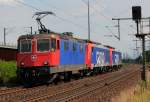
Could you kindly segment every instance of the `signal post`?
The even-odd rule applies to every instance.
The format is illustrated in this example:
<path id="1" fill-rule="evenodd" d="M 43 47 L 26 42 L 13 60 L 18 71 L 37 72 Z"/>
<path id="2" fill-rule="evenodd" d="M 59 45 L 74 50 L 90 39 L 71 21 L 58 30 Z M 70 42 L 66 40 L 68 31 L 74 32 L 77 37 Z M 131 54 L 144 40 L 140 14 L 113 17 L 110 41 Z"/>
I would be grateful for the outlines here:
<path id="1" fill-rule="evenodd" d="M 142 63 L 141 76 L 141 80 L 145 81 L 146 83 L 147 79 L 146 81 L 147 77 L 146 79 L 146 74 L 145 59 L 145 36 L 150 35 L 149 33 L 145 34 L 141 33 L 143 34 L 139 34 L 139 24 L 141 24 L 141 20 L 145 19 L 149 20 L 150 23 L 150 17 L 142 18 L 141 7 L 142 6 L 133 6 L 132 9 L 132 18 L 114 18 L 111 20 L 118 20 L 118 22 L 121 20 L 134 20 L 136 24 L 137 28 L 137 34 L 135 34 L 136 37 L 142 40 Z M 120 28 L 118 29 L 119 31 L 117 32 L 120 32 Z M 119 22 L 118 24 L 120 24 Z M 120 27 L 119 25 L 118 27 Z"/>

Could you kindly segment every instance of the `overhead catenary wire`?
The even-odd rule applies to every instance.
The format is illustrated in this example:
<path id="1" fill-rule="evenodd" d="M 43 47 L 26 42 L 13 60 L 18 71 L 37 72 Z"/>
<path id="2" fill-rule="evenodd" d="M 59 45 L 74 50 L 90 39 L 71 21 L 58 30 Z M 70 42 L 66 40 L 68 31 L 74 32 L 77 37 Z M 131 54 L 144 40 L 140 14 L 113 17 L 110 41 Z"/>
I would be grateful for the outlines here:
<path id="1" fill-rule="evenodd" d="M 112 19 L 111 19 L 103 14 L 98 10 L 96 9 L 98 8 L 90 7 L 98 13 L 96 14 L 98 14 L 103 17 L 108 21 L 106 22 L 110 22 L 112 25 Z M 87 5 L 87 3 L 83 0 L 81 0 L 83 3 Z M 108 30 L 110 33 L 114 33 L 112 31 Z M 123 13 L 125 12 L 120 12 Z M 128 30 L 123 30 L 126 31 Z M 126 9 L 125 11 L 127 11 Z M 114 36 L 113 34 L 112 36 Z M 97 3 L 96 2 L 96 4 L 97 4 Z M 123 27 L 122 26 L 122 28 L 123 28 Z"/>
<path id="2" fill-rule="evenodd" d="M 91 6 L 92 9 L 96 11 L 94 12 L 96 12 L 101 16 L 105 18 L 109 23 L 114 24 L 112 22 L 112 18 L 109 18 L 109 17 L 105 15 L 101 12 L 95 8 Z M 87 5 L 87 3 L 83 0 L 81 0 L 83 3 Z M 128 9 L 124 10 L 124 11 L 128 11 L 130 9 Z M 96 5 L 97 3 L 99 1 L 96 1 Z M 123 11 L 122 12 L 119 13 L 123 13 Z"/>
<path id="3" fill-rule="evenodd" d="M 61 11 L 62 14 L 62 12 L 66 15 L 68 15 L 75 18 L 77 17 L 75 16 L 71 13 L 64 11 L 64 10 L 57 7 L 44 0 L 43 1 L 39 0 L 38 1 L 47 5 L 47 6 L 59 11 Z"/>
<path id="4" fill-rule="evenodd" d="M 40 9 L 31 5 L 18 0 L 16 0 L 14 1 L 25 6 L 36 10 L 39 11 L 44 11 Z"/>
<path id="5" fill-rule="evenodd" d="M 112 20 L 106 16 L 102 14 L 100 13 L 102 12 L 98 12 L 100 11 L 91 6 L 92 9 L 95 10 L 95 11 L 106 19 L 108 20 L 112 23 Z M 120 37 L 118 37 L 114 34 L 113 33 L 110 29 L 106 29 L 112 34 L 114 35 L 111 35 L 118 39 L 120 39 Z M 87 5 L 87 3 L 83 0 L 81 0 L 81 1 Z M 106 26 L 105 25 L 105 27 L 106 27 Z M 105 36 L 105 35 L 104 34 L 104 36 Z M 109 36 L 110 36 L 110 35 L 109 34 Z M 110 21 L 110 20 L 111 20 L 111 21 Z"/>
<path id="6" fill-rule="evenodd" d="M 65 18 L 61 16 L 61 17 L 57 15 L 54 17 L 56 17 L 62 21 L 65 22 L 69 23 L 77 27 L 82 30 L 87 31 L 87 28 L 77 23 L 75 23 L 72 21 L 68 19 L 65 19 Z M 40 9 L 31 5 L 32 4 L 28 4 L 24 2 L 15 0 L 16 1 L 21 4 L 27 7 L 34 9 L 35 10 L 42 11 L 44 11 Z M 108 19 L 111 20 L 109 18 L 104 18 L 108 20 Z M 98 15 L 100 13 L 99 11 Z M 93 8 L 93 7 L 92 6 L 92 8 Z M 57 8 L 57 10 L 58 10 L 58 9 Z M 97 11 L 98 11 L 98 10 L 97 9 Z M 111 22 L 112 24 L 112 21 Z M 93 31 L 92 30 L 92 32 L 93 32 Z"/>
<path id="7" fill-rule="evenodd" d="M 57 10 L 62 12 L 66 15 L 68 15 L 74 18 L 76 18 L 74 15 L 63 10 L 56 7 L 57 6 L 52 5 L 48 2 L 46 1 L 42 1 L 42 3 L 45 2 L 45 4 Z M 72 21 L 61 17 L 56 15 L 57 18 L 65 22 L 71 23 L 73 25 L 77 26 L 86 30 L 87 28 L 79 24 L 75 23 Z M 41 0 L 37 0 L 39 1 Z"/>
<path id="8" fill-rule="evenodd" d="M 109 17 L 105 15 L 101 12 L 95 8 L 91 6 L 92 9 L 96 11 L 94 12 L 96 12 L 101 16 L 105 18 L 106 20 L 112 24 L 114 24 L 112 22 L 112 18 L 109 18 Z M 81 0 L 82 2 L 86 4 L 87 3 L 83 0 Z M 96 0 L 96 2 L 97 2 L 97 1 Z"/>
<path id="9" fill-rule="evenodd" d="M 73 25 L 81 29 L 83 29 L 87 30 L 87 28 L 73 22 L 69 20 L 62 17 L 60 17 L 56 15 L 54 16 L 65 22 L 71 23 Z M 28 4 L 21 1 L 15 0 L 16 2 L 25 6 L 33 9 L 39 11 L 43 11 L 43 10 L 34 6 Z M 54 7 L 54 6 L 53 5 L 53 7 Z M 56 7 L 55 6 L 55 8 L 56 8 Z M 57 9 L 58 9 L 58 8 L 57 7 Z"/>
<path id="10" fill-rule="evenodd" d="M 56 15 L 54 16 L 61 20 L 65 22 L 67 22 L 83 30 L 84 29 L 88 29 L 84 27 L 69 20 L 62 17 L 60 17 Z M 25 6 L 33 9 L 39 11 L 45 11 L 41 9 L 28 4 L 21 1 L 16 0 L 14 1 Z"/>
<path id="11" fill-rule="evenodd" d="M 105 18 L 107 20 L 112 21 L 110 20 L 112 19 L 108 17 L 103 14 L 98 10 L 91 6 L 89 7 L 92 8 L 94 11 L 95 9 L 95 13 L 96 12 L 101 16 Z M 83 3 L 87 5 L 87 4 L 88 3 L 83 0 L 81 0 Z M 112 23 L 113 22 L 111 22 L 111 23 Z"/>
<path id="12" fill-rule="evenodd" d="M 71 24 L 76 26 L 77 27 L 81 29 L 82 28 L 86 30 L 87 28 L 84 27 L 71 21 L 72 20 L 65 19 L 56 15 L 56 17 L 65 22 L 71 23 Z"/>
<path id="13" fill-rule="evenodd" d="M 67 12 L 62 9 L 57 8 L 56 6 L 52 5 L 48 2 L 44 1 L 42 1 L 42 3 L 45 2 L 46 4 L 47 5 L 57 10 L 62 12 L 66 15 L 68 15 L 74 18 L 78 18 L 72 14 Z M 56 15 L 56 17 L 65 22 L 71 23 L 71 24 L 79 27 L 85 29 L 83 30 L 87 30 L 87 28 L 79 24 L 72 22 L 71 20 L 65 19 L 61 17 Z M 94 33 L 94 32 L 93 31 L 93 33 Z"/>
<path id="14" fill-rule="evenodd" d="M 98 14 L 106 19 L 106 21 L 112 24 L 113 26 L 112 19 L 108 17 L 103 14 L 98 10 L 95 8 L 91 6 L 91 7 L 96 13 L 97 11 L 97 15 Z M 81 0 L 83 3 L 87 5 L 87 3 L 83 0 Z M 104 27 L 106 27 L 105 25 Z M 110 32 L 110 31 L 109 30 L 109 32 Z"/>

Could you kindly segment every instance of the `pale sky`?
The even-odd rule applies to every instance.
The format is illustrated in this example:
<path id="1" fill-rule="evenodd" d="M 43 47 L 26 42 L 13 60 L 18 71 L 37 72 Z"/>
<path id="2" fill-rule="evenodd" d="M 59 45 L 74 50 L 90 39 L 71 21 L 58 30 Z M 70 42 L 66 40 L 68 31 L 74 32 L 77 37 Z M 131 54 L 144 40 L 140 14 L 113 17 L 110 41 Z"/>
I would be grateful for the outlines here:
<path id="1" fill-rule="evenodd" d="M 6 27 L 7 29 L 7 34 L 6 39 L 7 43 L 16 44 L 18 36 L 29 33 L 31 29 L 27 28 L 33 25 L 34 31 L 37 30 L 37 24 L 35 20 L 35 18 L 33 18 L 34 13 L 39 11 L 33 8 L 37 8 L 44 11 L 51 11 L 55 13 L 57 17 L 50 15 L 46 17 L 42 20 L 46 27 L 53 31 L 62 33 L 63 32 L 73 32 L 75 36 L 79 38 L 86 39 L 88 38 L 87 27 L 87 5 L 83 2 L 87 2 L 87 0 L 0 0 L 0 37 L 0 43 L 4 42 L 3 41 L 3 28 Z M 128 21 L 122 21 L 120 22 L 121 26 L 121 40 L 119 41 L 114 37 L 105 37 L 108 35 L 112 35 L 112 33 L 117 35 L 118 33 L 117 28 L 111 27 L 116 25 L 118 21 L 113 21 L 110 19 L 115 18 L 127 18 L 131 17 L 132 7 L 133 6 L 138 5 L 142 6 L 142 11 L 143 17 L 150 17 L 150 12 L 149 14 L 150 6 L 150 0 L 90 0 L 90 5 L 91 27 L 91 40 L 103 43 L 105 45 L 109 45 L 114 47 L 118 50 L 123 52 L 124 53 L 128 53 L 131 57 L 135 57 L 135 51 L 131 50 L 136 48 L 135 44 L 136 43 L 132 41 L 135 40 L 134 34 L 136 33 L 136 30 L 130 27 L 132 24 L 135 28 L 135 24 L 132 20 Z M 110 26 L 109 27 L 111 31 L 110 32 L 106 26 Z"/>

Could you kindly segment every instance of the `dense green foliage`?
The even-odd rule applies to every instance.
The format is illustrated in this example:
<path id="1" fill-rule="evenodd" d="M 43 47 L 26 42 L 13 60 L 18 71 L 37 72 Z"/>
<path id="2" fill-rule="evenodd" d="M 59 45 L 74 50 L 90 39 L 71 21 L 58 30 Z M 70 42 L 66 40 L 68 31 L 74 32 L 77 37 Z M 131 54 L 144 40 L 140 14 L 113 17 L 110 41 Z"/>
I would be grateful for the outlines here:
<path id="1" fill-rule="evenodd" d="M 16 62 L 14 61 L 7 62 L 5 61 L 1 61 L 0 59 L 0 83 L 3 84 L 10 82 L 12 82 L 16 81 Z"/>

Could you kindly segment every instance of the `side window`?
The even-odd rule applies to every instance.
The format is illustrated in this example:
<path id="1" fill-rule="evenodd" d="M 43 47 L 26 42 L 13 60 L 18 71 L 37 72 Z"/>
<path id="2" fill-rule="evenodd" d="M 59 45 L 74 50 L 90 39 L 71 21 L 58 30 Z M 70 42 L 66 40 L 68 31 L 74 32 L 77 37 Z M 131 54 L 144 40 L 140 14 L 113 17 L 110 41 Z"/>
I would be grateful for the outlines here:
<path id="1" fill-rule="evenodd" d="M 92 54 L 94 50 L 94 47 L 92 47 Z"/>
<path id="2" fill-rule="evenodd" d="M 69 44 L 68 41 L 64 41 L 64 49 L 66 52 L 69 48 Z"/>
<path id="3" fill-rule="evenodd" d="M 60 42 L 61 41 L 57 40 L 57 49 L 60 49 Z"/>
<path id="4" fill-rule="evenodd" d="M 56 40 L 57 39 L 53 38 L 51 40 L 51 49 L 53 52 L 56 48 Z"/>
<path id="5" fill-rule="evenodd" d="M 75 42 L 73 42 L 73 51 L 76 51 L 77 49 L 77 43 Z"/>
<path id="6" fill-rule="evenodd" d="M 81 42 L 80 47 L 80 52 L 83 52 L 83 46 L 84 46 Z"/>

